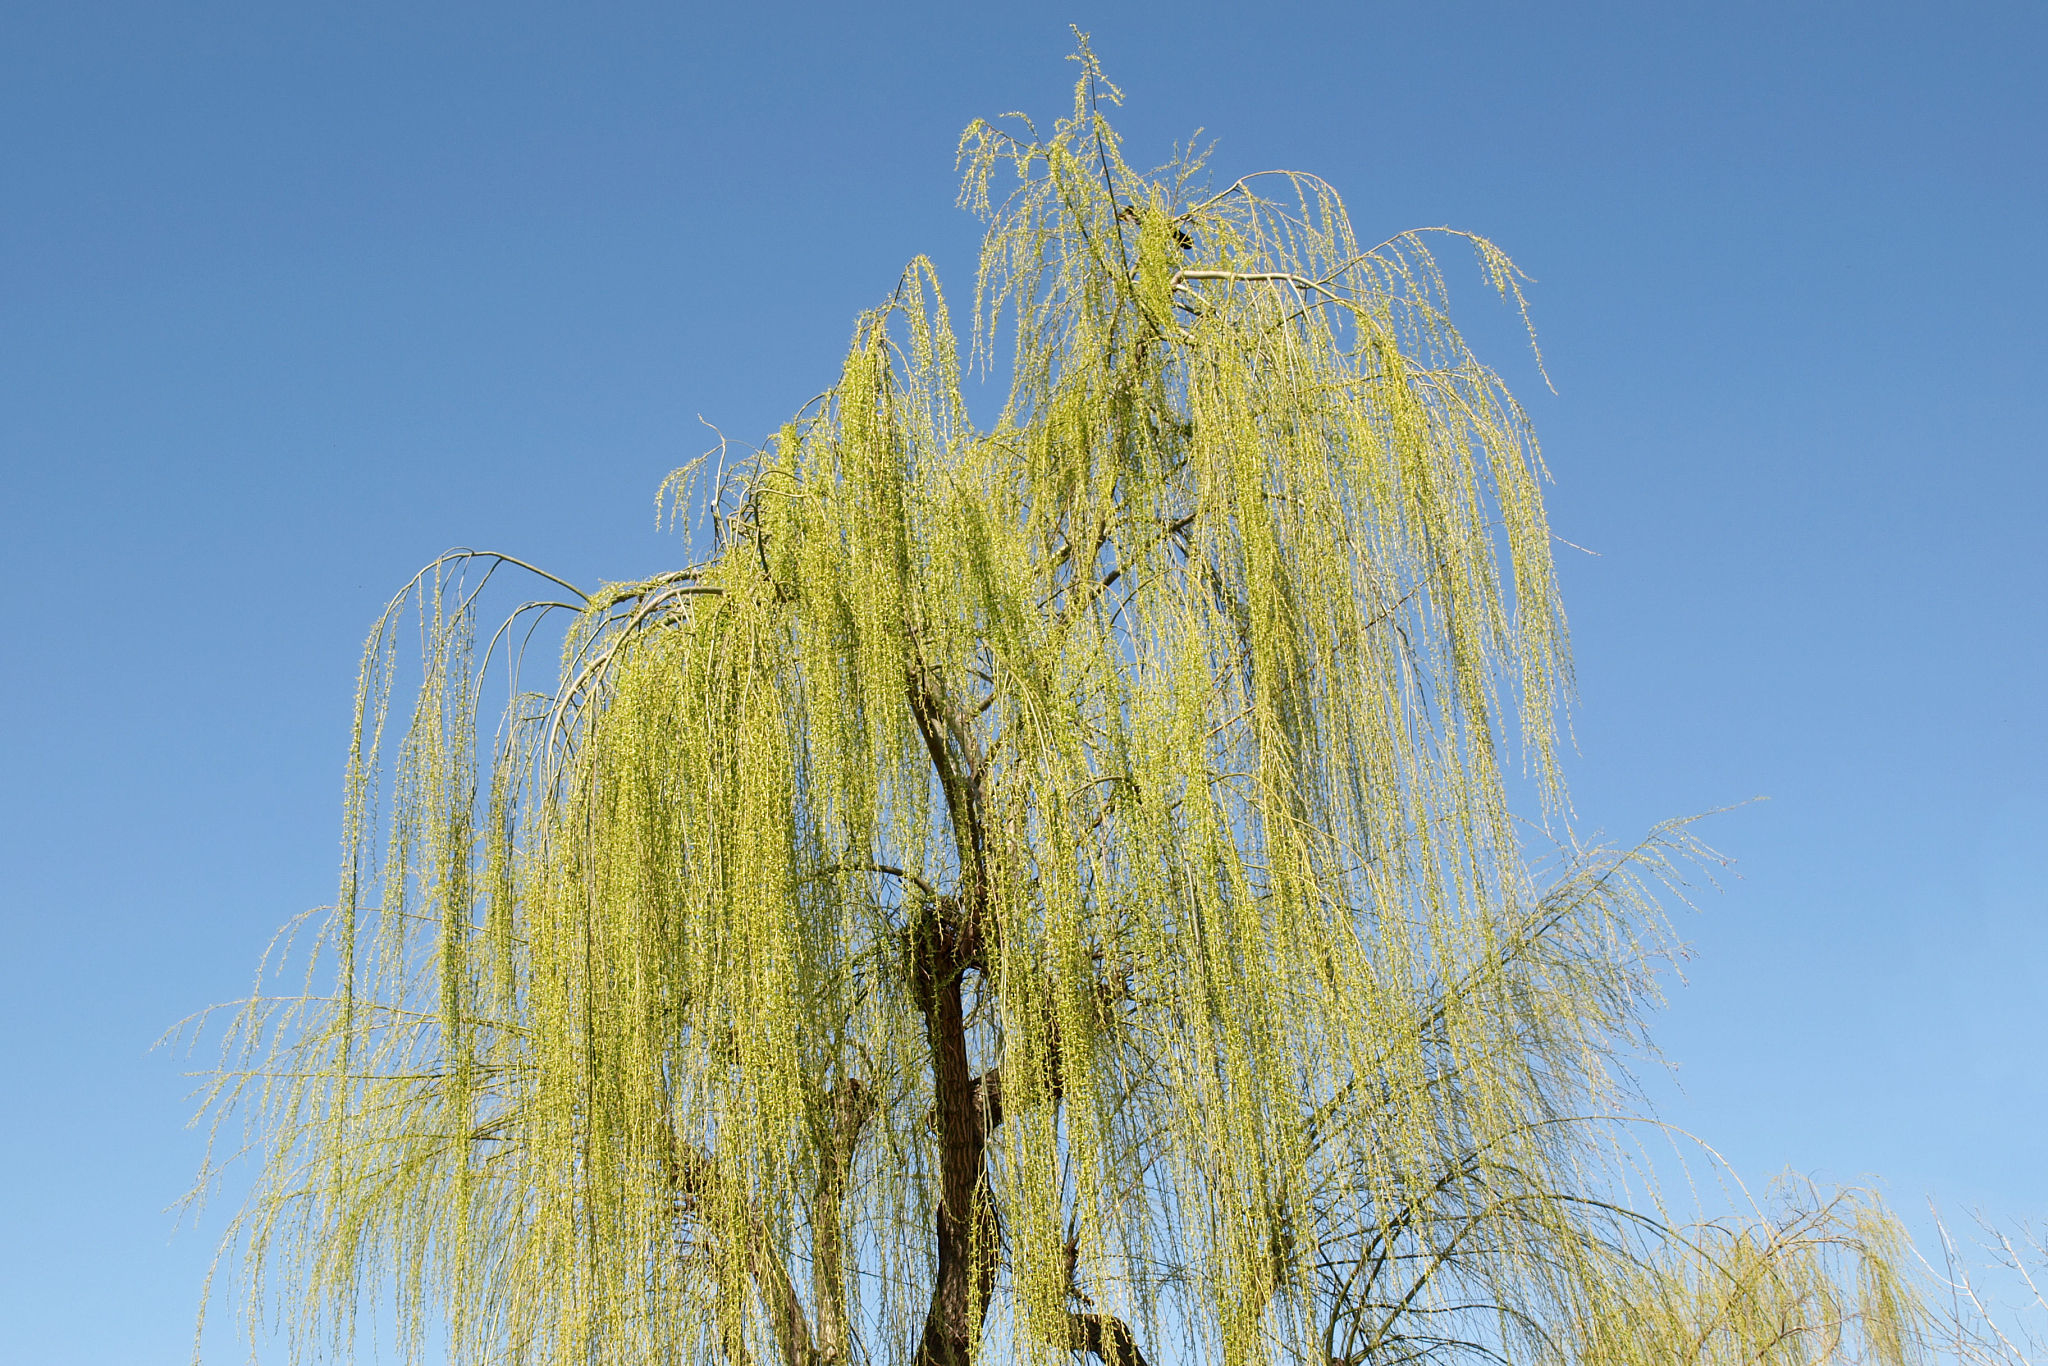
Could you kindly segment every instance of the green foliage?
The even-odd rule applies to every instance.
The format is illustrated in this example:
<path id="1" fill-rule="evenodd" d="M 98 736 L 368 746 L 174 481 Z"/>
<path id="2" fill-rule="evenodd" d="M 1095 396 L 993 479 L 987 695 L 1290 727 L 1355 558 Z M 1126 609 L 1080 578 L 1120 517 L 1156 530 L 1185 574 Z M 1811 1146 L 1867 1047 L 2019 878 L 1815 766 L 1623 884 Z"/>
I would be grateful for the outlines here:
<path id="1" fill-rule="evenodd" d="M 861 318 L 839 383 L 714 490 L 716 553 L 691 569 L 578 597 L 555 692 L 515 695 L 494 742 L 478 747 L 479 678 L 524 621 L 475 651 L 474 556 L 442 560 L 395 601 L 368 650 L 350 776 L 348 870 L 304 995 L 261 999 L 241 1016 L 214 1101 L 250 1116 L 263 1167 L 236 1234 L 254 1302 L 274 1306 L 306 1352 L 347 1344 L 364 1297 L 391 1296 L 403 1342 L 468 1361 L 639 1362 L 1123 1361 L 1905 1362 L 1917 1311 L 1881 1215 L 1824 1201 L 1754 1224 L 1672 1228 L 1653 1201 L 1624 1202 L 1617 1117 L 1666 928 L 1646 888 L 1688 844 L 1676 828 L 1631 851 L 1573 851 L 1548 878 L 1529 866 L 1507 796 L 1516 755 L 1556 812 L 1555 711 L 1569 680 L 1535 445 L 1521 409 L 1451 327 L 1439 268 L 1417 233 L 1362 247 L 1329 186 L 1278 171 L 1208 192 L 1192 153 L 1149 175 L 1131 169 L 1098 107 L 1112 96 L 1087 53 L 1072 115 L 1046 136 L 973 125 L 962 142 L 967 202 L 990 222 L 973 319 L 978 355 L 1013 337 L 1008 402 L 986 431 L 970 422 L 949 315 L 931 266 L 914 262 L 887 305 Z M 424 623 L 424 683 L 381 787 L 387 699 L 409 603 Z M 1468 237 L 1492 286 L 1519 304 L 1514 267 L 1489 242 Z"/>

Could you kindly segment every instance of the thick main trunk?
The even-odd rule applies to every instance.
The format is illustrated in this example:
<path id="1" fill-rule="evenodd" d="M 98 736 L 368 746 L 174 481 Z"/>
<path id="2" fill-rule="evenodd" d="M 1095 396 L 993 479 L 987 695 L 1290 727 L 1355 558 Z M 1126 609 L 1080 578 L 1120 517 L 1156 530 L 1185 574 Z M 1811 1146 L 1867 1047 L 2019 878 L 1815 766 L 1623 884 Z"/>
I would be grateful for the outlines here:
<path id="1" fill-rule="evenodd" d="M 994 1287 L 999 1236 L 996 1211 L 986 1183 L 985 1149 L 990 1134 L 1002 1119 L 1002 1078 L 995 1068 L 979 1079 L 971 1074 L 962 997 L 962 976 L 970 968 L 985 972 L 984 951 L 988 947 L 989 867 L 982 785 L 983 755 L 966 719 L 952 706 L 922 667 L 911 667 L 906 677 L 911 708 L 946 798 L 962 877 L 957 896 L 928 898 L 914 920 L 910 934 L 914 995 L 925 1018 L 934 1086 L 933 1124 L 939 1143 L 939 1196 L 935 1222 L 937 1269 L 914 1366 L 967 1366 L 979 1342 Z M 1125 1322 L 1107 1314 L 1075 1313 L 1068 1316 L 1068 1349 L 1093 1354 L 1106 1366 L 1148 1366 Z M 1052 1096 L 1061 1094 L 1057 1033 L 1052 1044 Z"/>
<path id="2" fill-rule="evenodd" d="M 988 889 L 980 751 L 968 725 L 923 664 L 914 661 L 906 671 L 907 699 L 946 798 L 962 878 L 958 896 L 926 900 L 911 930 L 915 995 L 926 1022 L 934 1089 L 934 1124 L 939 1143 L 939 1187 L 935 1225 L 937 1269 L 915 1366 L 966 1366 L 981 1333 L 994 1281 L 996 1246 L 994 1209 L 986 1186 L 984 1156 L 987 1131 L 970 1068 L 962 999 L 962 976 L 971 967 L 980 968 Z"/>
<path id="3" fill-rule="evenodd" d="M 962 997 L 962 975 L 973 956 L 964 928 L 936 906 L 923 924 L 918 947 L 919 995 L 926 1019 L 934 1081 L 934 1123 L 939 1145 L 939 1196 L 935 1222 L 937 1269 L 917 1357 L 917 1366 L 966 1366 L 981 1332 L 993 1287 L 995 1266 L 995 1218 L 985 1179 L 986 1126 L 980 1089 L 970 1071 Z"/>

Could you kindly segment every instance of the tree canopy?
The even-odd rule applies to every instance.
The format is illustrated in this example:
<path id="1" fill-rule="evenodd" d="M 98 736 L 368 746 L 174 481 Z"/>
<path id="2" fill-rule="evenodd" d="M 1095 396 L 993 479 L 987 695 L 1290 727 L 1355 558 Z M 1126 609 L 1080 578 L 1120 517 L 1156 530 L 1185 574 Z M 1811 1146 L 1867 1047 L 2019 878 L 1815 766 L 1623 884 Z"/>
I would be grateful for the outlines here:
<path id="1" fill-rule="evenodd" d="M 1629 850 L 1581 849 L 1563 837 L 1556 719 L 1570 679 L 1536 444 L 1522 408 L 1455 331 L 1427 236 L 1361 243 L 1330 185 L 1278 170 L 1215 186 L 1194 149 L 1150 173 L 1133 169 L 1104 114 L 1117 98 L 1085 49 L 1072 112 L 1050 130 L 974 123 L 962 138 L 963 201 L 988 222 L 966 359 L 1006 371 L 1008 399 L 985 428 L 970 419 L 962 356 L 935 269 L 921 258 L 855 330 L 840 378 L 748 459 L 681 470 L 665 493 L 711 514 L 709 558 L 648 581 L 549 591 L 501 620 L 482 618 L 480 586 L 513 560 L 463 551 L 439 560 L 395 598 L 368 646 L 358 705 L 340 900 L 308 930 L 304 990 L 262 994 L 239 1014 L 211 1104 L 248 1120 L 261 1170 L 230 1240 L 250 1295 L 308 1356 L 345 1344 L 368 1306 L 389 1305 L 406 1350 L 477 1362 L 965 1366 L 970 1360 L 1168 1362 L 1906 1362 L 1918 1319 L 1892 1223 L 1862 1196 L 1812 1193 L 1715 1222 L 1673 1214 L 1630 1154 L 1629 1070 L 1670 935 L 1651 890 L 1691 846 L 1676 826 Z M 557 610 L 572 614 L 555 687 L 520 685 L 517 643 Z M 1520 276 L 1489 241 L 1452 233 L 1514 307 Z M 408 715 L 387 710 L 417 615 L 421 685 Z M 495 727 L 480 715 L 486 681 L 504 673 L 512 701 Z"/>

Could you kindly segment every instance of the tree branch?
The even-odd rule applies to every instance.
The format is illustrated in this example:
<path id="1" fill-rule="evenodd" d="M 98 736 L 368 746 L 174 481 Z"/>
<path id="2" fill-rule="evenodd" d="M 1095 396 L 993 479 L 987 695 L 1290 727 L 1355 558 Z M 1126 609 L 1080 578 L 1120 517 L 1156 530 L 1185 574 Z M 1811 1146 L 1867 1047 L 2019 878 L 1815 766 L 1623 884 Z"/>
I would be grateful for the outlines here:
<path id="1" fill-rule="evenodd" d="M 910 709 L 946 797 L 971 918 L 978 920 L 986 904 L 986 842 L 980 786 L 980 754 L 967 727 L 948 700 L 934 688 L 924 667 L 914 662 L 905 671 Z"/>
<path id="2" fill-rule="evenodd" d="M 788 1270 L 776 1253 L 767 1229 L 749 1202 L 741 1201 L 743 1231 L 739 1238 L 748 1274 L 752 1279 L 772 1329 L 783 1366 L 812 1366 L 815 1355 L 810 1327 Z M 671 1125 L 664 1123 L 671 1185 L 690 1208 L 701 1208 L 709 1196 L 714 1207 L 730 1207 L 730 1193 L 719 1189 L 721 1182 L 710 1154 L 694 1144 L 684 1142 Z M 713 1252 L 722 1262 L 732 1254 L 729 1244 Z M 736 1350 L 744 1354 L 743 1341 Z"/>
<path id="3" fill-rule="evenodd" d="M 1068 1350 L 1092 1354 L 1107 1366 L 1149 1366 L 1136 1342 L 1131 1330 L 1124 1321 L 1111 1315 L 1095 1313 L 1071 1313 L 1068 1317 Z"/>
<path id="4" fill-rule="evenodd" d="M 877 1109 L 874 1097 L 857 1079 L 847 1078 L 826 1096 L 828 1130 L 821 1148 L 820 1167 L 811 1207 L 814 1297 L 816 1304 L 816 1363 L 827 1366 L 850 1360 L 852 1342 L 845 1301 L 844 1202 L 848 1175 L 861 1131 Z"/>

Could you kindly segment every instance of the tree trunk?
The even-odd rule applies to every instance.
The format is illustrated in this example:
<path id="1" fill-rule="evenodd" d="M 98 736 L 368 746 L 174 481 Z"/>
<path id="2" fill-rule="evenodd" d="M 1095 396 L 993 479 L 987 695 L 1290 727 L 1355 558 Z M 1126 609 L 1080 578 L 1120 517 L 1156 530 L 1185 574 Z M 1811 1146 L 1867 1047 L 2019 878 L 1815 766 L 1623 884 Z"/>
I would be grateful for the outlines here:
<path id="1" fill-rule="evenodd" d="M 935 1102 L 933 1120 L 939 1144 L 939 1195 L 936 1219 L 937 1271 L 916 1360 L 917 1366 L 966 1366 L 982 1330 L 994 1282 L 996 1243 L 995 1213 L 986 1187 L 984 1157 L 987 1134 L 977 1082 L 970 1072 L 962 997 L 962 975 L 977 959 L 971 931 L 943 903 L 929 907 L 914 930 L 918 997 L 925 1016 L 932 1061 Z"/>

